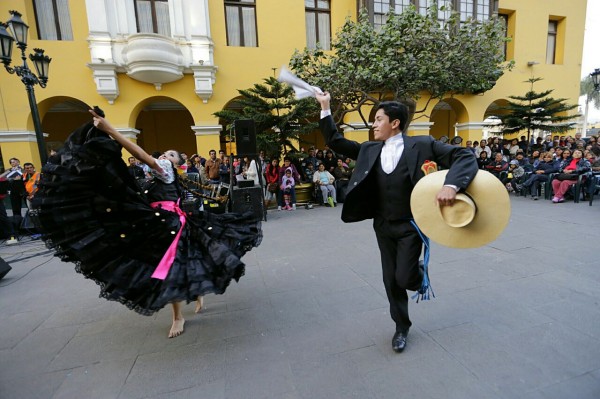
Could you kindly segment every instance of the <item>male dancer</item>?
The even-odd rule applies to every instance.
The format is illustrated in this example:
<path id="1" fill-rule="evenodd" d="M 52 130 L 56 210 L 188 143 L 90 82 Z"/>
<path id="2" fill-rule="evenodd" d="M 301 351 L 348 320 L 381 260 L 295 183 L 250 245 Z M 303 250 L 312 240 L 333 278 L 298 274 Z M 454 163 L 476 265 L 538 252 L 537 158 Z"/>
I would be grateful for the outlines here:
<path id="1" fill-rule="evenodd" d="M 373 127 L 375 141 L 359 143 L 345 139 L 337 130 L 330 111 L 331 94 L 317 92 L 316 97 L 321 106 L 320 128 L 327 145 L 335 151 L 356 160 L 356 165 L 348 187 L 341 218 L 345 222 L 355 222 L 372 218 L 381 256 L 383 279 L 390 306 L 391 316 L 397 326 L 392 341 L 392 349 L 397 352 L 402 352 L 406 346 L 408 332 L 412 323 L 409 318 L 407 290 L 419 290 L 423 280 L 423 268 L 418 266 L 422 247 L 422 240 L 418 232 L 411 223 L 410 197 L 414 186 L 425 175 L 421 168 L 425 161 L 435 161 L 438 165 L 449 169 L 446 179 L 435 199 L 440 206 L 453 206 L 457 191 L 466 189 L 478 171 L 476 159 L 472 152 L 467 149 L 442 143 L 429 136 L 408 136 L 404 133 L 408 125 L 408 107 L 398 102 L 388 101 L 378 104 Z"/>

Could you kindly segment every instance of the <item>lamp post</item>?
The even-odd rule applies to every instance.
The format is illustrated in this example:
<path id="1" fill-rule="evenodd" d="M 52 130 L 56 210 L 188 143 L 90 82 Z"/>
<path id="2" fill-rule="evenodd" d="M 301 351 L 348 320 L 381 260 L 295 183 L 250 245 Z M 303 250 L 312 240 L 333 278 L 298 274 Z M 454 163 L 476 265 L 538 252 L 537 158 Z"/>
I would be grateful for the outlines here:
<path id="1" fill-rule="evenodd" d="M 594 72 L 590 73 L 591 78 L 594 85 L 594 90 L 596 91 L 600 91 L 600 69 L 595 69 Z"/>
<path id="2" fill-rule="evenodd" d="M 46 148 L 40 118 L 34 91 L 34 86 L 38 84 L 45 89 L 48 79 L 48 70 L 51 59 L 45 54 L 43 49 L 35 48 L 33 54 L 29 54 L 30 61 L 33 62 L 37 75 L 32 72 L 29 68 L 26 55 L 28 26 L 21 18 L 21 14 L 18 11 L 10 10 L 11 18 L 5 23 L 0 22 L 0 59 L 9 73 L 18 75 L 26 88 L 35 129 L 37 143 L 42 166 L 46 163 L 47 159 Z M 15 41 L 17 46 L 21 52 L 22 65 L 11 67 L 12 48 Z"/>

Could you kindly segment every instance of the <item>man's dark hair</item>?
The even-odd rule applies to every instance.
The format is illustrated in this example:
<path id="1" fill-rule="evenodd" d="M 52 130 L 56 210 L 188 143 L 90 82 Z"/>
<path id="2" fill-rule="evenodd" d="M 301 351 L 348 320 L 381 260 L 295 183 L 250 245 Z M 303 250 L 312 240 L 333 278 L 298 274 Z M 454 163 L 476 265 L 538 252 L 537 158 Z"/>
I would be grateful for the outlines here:
<path id="1" fill-rule="evenodd" d="M 25 162 L 23 166 L 25 167 L 29 166 L 33 167 L 35 166 L 31 163 L 27 162 L 26 164 Z"/>
<path id="2" fill-rule="evenodd" d="M 385 115 L 389 116 L 390 123 L 394 120 L 398 119 L 400 122 L 399 128 L 402 133 L 408 125 L 408 119 L 409 111 L 407 106 L 399 102 L 395 101 L 383 101 L 378 105 L 376 110 L 382 109 Z"/>

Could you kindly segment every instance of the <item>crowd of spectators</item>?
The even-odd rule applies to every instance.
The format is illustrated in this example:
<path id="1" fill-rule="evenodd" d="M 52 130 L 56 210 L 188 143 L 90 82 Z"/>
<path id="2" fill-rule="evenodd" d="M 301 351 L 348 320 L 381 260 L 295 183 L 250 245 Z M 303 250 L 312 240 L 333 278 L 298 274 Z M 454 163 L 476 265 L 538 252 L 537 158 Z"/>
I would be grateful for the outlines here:
<path id="1" fill-rule="evenodd" d="M 13 244 L 17 243 L 18 234 L 23 224 L 23 205 L 27 205 L 27 212 L 31 207 L 31 202 L 36 193 L 40 175 L 33 164 L 29 162 L 25 163 L 21 166 L 20 160 L 14 157 L 9 160 L 10 167 L 0 174 L 0 238 L 5 239 L 7 244 Z M 8 195 L 12 214 L 9 218 L 4 201 Z M 25 213 L 26 218 L 29 213 Z"/>
<path id="2" fill-rule="evenodd" d="M 585 197 L 590 195 L 595 186 L 596 175 L 600 173 L 600 148 L 596 135 L 584 140 L 578 132 L 574 137 L 570 136 L 554 136 L 548 135 L 544 138 L 540 137 L 530 141 L 524 136 L 519 139 L 505 140 L 495 137 L 488 140 L 483 139 L 478 142 L 467 141 L 466 146 L 476 155 L 479 168 L 495 175 L 505 186 L 508 192 L 518 195 L 530 195 L 533 200 L 537 200 L 548 189 L 554 203 L 561 203 L 565 201 L 565 197 L 574 197 L 578 195 Z"/>
<path id="3" fill-rule="evenodd" d="M 262 150 L 255 159 L 245 156 L 228 155 L 223 151 L 210 150 L 207 159 L 196 153 L 188 157 L 185 153 L 181 153 L 186 162 L 180 168 L 181 173 L 198 175 L 198 182 L 203 185 L 214 186 L 224 183 L 234 186 L 241 185 L 240 181 L 252 180 L 254 186 L 262 186 L 266 208 L 276 204 L 278 210 L 297 210 L 297 191 L 300 186 L 304 188 L 310 185 L 310 203 L 334 207 L 344 200 L 344 191 L 352 174 L 355 161 L 327 149 L 322 150 L 312 147 L 307 150 L 303 148 L 298 152 L 286 155 L 282 158 L 278 155 L 267 157 Z M 132 174 L 140 172 L 132 168 Z M 131 158 L 130 163 L 136 161 Z"/>

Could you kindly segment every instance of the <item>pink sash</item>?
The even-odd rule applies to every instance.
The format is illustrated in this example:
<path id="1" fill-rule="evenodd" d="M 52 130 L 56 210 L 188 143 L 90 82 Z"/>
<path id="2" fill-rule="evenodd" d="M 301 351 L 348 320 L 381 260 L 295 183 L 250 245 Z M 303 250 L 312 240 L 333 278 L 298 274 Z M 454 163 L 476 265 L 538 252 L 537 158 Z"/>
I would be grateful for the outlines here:
<path id="1" fill-rule="evenodd" d="M 151 277 L 157 279 L 164 280 L 168 274 L 169 271 L 176 256 L 177 246 L 183 229 L 186 223 L 185 213 L 178 207 L 178 201 L 157 201 L 150 204 L 153 208 L 160 208 L 168 211 L 177 213 L 181 222 L 181 226 L 173 241 L 167 250 Z"/>

